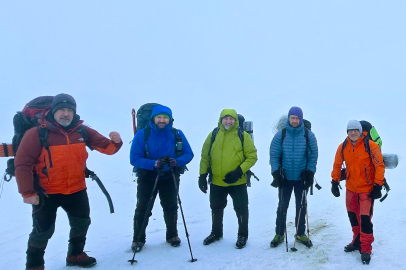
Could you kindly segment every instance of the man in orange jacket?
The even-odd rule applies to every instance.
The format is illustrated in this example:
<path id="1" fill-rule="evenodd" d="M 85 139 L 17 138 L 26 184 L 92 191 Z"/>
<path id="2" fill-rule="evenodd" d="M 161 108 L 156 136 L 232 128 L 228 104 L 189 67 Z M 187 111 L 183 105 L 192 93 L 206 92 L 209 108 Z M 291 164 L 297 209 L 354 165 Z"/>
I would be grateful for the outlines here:
<path id="1" fill-rule="evenodd" d="M 65 94 L 60 94 L 54 97 L 51 109 L 39 120 L 41 127 L 33 127 L 25 133 L 15 157 L 15 173 L 19 191 L 22 195 L 24 203 L 32 204 L 33 229 L 28 241 L 26 269 L 33 270 L 43 270 L 45 249 L 49 240 L 54 232 L 57 209 L 61 207 L 67 212 L 71 229 L 66 264 L 72 266 L 90 267 L 96 264 L 96 259 L 88 256 L 83 250 L 85 244 L 87 231 L 90 224 L 90 211 L 88 198 L 86 190 L 85 175 L 86 161 L 88 156 L 84 138 L 78 129 L 83 123 L 76 111 L 76 102 L 72 96 Z M 122 145 L 121 137 L 116 131 L 109 134 L 111 141 L 89 127 L 84 126 L 88 139 L 86 143 L 99 152 L 110 155 L 116 153 Z M 47 133 L 47 136 L 39 136 Z"/>
<path id="2" fill-rule="evenodd" d="M 361 254 L 361 259 L 364 264 L 369 264 L 372 247 L 372 242 L 374 241 L 372 220 L 374 200 L 382 197 L 381 190 L 385 180 L 384 175 L 385 167 L 380 149 L 378 145 L 367 137 L 367 132 L 362 133 L 362 127 L 359 121 L 355 120 L 351 120 L 347 125 L 347 132 L 348 136 L 344 142 L 338 147 L 335 157 L 332 174 L 332 186 L 331 191 L 335 197 L 340 197 L 339 185 L 341 174 L 342 163 L 345 162 L 346 188 L 346 206 L 353 233 L 353 238 L 350 244 L 344 247 L 344 251 L 349 252 L 359 250 Z"/>

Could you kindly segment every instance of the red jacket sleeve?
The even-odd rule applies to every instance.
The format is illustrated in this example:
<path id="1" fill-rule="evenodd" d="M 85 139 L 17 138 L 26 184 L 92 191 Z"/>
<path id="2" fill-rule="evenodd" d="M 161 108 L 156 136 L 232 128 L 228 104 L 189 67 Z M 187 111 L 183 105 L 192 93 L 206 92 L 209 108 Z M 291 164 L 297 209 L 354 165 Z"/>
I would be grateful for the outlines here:
<path id="1" fill-rule="evenodd" d="M 115 143 L 109 139 L 99 133 L 95 130 L 89 127 L 85 126 L 89 136 L 89 142 L 93 149 L 94 149 L 104 154 L 111 155 L 115 154 L 121 147 L 123 143 L 122 141 L 119 143 Z"/>
<path id="2" fill-rule="evenodd" d="M 38 127 L 34 127 L 29 130 L 25 133 L 19 146 L 16 154 L 15 161 L 15 174 L 19 192 L 24 197 L 29 197 L 37 193 L 34 189 L 34 182 L 33 175 L 34 167 L 37 161 L 41 154 L 42 147 L 39 136 Z"/>

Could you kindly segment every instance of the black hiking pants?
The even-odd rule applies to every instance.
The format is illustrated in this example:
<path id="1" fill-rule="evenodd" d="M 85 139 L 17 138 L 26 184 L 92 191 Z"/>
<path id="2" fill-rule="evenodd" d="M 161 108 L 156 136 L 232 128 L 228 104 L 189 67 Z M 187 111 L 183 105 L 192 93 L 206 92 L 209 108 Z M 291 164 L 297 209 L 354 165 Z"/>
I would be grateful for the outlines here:
<path id="1" fill-rule="evenodd" d="M 177 193 L 171 171 L 165 171 L 160 174 L 156 189 L 153 195 L 151 208 L 146 217 L 146 224 L 147 226 L 149 218 L 152 214 L 152 208 L 157 194 L 159 194 L 160 202 L 163 209 L 163 214 L 166 227 L 166 239 L 169 239 L 178 235 L 177 226 L 177 208 L 178 210 Z M 137 241 L 138 234 L 141 233 L 139 242 L 145 242 L 146 236 L 145 232 L 146 230 L 146 226 L 144 230 L 140 232 L 147 210 L 148 203 L 149 203 L 157 175 L 157 171 L 145 170 L 141 170 L 139 173 L 137 191 L 137 201 L 134 218 L 134 228 L 133 241 Z M 175 174 L 177 185 L 179 188 L 179 175 Z"/>
<path id="2" fill-rule="evenodd" d="M 40 196 L 40 204 L 32 206 L 33 229 L 29 236 L 27 252 L 27 259 L 26 266 L 27 268 L 44 265 L 44 254 L 48 241 L 54 233 L 57 210 L 60 207 L 65 210 L 68 216 L 71 229 L 70 230 L 68 250 L 68 254 L 74 256 L 82 253 L 85 245 L 87 231 L 91 222 L 90 217 L 90 208 L 86 189 L 69 195 L 57 194 L 49 194 L 48 198 L 44 196 Z"/>
<path id="3" fill-rule="evenodd" d="M 239 228 L 238 229 L 238 236 L 243 236 L 248 237 L 248 221 L 249 217 L 248 204 L 248 200 L 247 185 L 245 184 L 234 186 L 223 187 L 212 184 L 210 184 L 210 206 L 212 210 L 212 233 L 219 236 L 223 236 L 223 218 L 224 210 L 227 205 L 227 196 L 230 195 L 233 201 L 233 205 L 237 216 Z"/>
<path id="4" fill-rule="evenodd" d="M 303 189 L 303 185 L 302 181 L 287 180 L 285 185 L 281 188 L 280 186 L 278 189 L 279 203 L 278 203 L 276 223 L 276 227 L 275 231 L 277 235 L 284 235 L 285 225 L 286 227 L 286 218 L 290 200 L 291 198 L 292 190 L 294 191 L 295 197 L 296 212 L 295 219 L 295 229 L 299 221 L 299 225 L 297 234 L 302 236 L 305 232 L 305 227 L 306 205 L 305 198 L 303 198 L 303 204 L 302 201 Z M 299 218 L 299 211 L 300 213 L 300 221 Z"/>

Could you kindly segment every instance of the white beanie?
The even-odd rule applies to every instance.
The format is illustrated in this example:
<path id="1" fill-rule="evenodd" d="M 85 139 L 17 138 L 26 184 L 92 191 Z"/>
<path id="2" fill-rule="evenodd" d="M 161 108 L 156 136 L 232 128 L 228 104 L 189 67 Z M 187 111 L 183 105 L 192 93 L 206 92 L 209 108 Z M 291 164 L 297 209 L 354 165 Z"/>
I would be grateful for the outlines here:
<path id="1" fill-rule="evenodd" d="M 350 130 L 358 129 L 360 133 L 360 136 L 362 136 L 362 126 L 360 122 L 356 120 L 350 120 L 347 125 L 347 134 L 349 129 Z"/>

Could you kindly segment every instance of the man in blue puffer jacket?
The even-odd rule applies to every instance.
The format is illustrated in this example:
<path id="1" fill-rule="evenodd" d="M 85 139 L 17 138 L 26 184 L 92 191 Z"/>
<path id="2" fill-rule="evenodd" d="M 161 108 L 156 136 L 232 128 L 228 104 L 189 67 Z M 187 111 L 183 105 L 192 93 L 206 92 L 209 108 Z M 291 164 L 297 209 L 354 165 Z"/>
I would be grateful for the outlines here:
<path id="1" fill-rule="evenodd" d="M 153 108 L 148 127 L 137 132 L 132 142 L 130 154 L 130 163 L 138 169 L 137 203 L 134 218 L 134 231 L 132 249 L 141 250 L 145 243 L 145 230 L 140 231 L 147 209 L 148 204 L 158 172 L 160 171 L 159 179 L 156 190 L 159 194 L 160 199 L 163 210 L 166 227 L 166 241 L 175 247 L 179 245 L 181 241 L 178 236 L 177 227 L 177 191 L 175 187 L 171 170 L 174 169 L 178 187 L 179 184 L 180 169 L 190 162 L 194 155 L 188 142 L 181 130 L 177 130 L 178 134 L 182 139 L 182 151 L 177 157 L 175 150 L 176 138 L 172 128 L 173 123 L 172 112 L 169 108 L 161 105 L 158 105 Z M 147 142 L 148 154 L 146 151 L 144 133 L 150 127 L 150 132 Z M 151 211 L 147 217 L 147 222 L 152 213 Z M 138 234 L 142 234 L 141 235 L 137 243 Z"/>
<path id="2" fill-rule="evenodd" d="M 283 129 L 276 133 L 271 143 L 270 150 L 270 163 L 274 179 L 271 185 L 278 188 L 278 195 L 279 199 L 276 222 L 276 234 L 274 238 L 271 242 L 271 247 L 275 247 L 284 241 L 284 233 L 286 225 L 286 216 L 292 192 L 294 190 L 296 201 L 296 210 L 295 225 L 297 229 L 296 241 L 306 244 L 310 243 L 305 233 L 306 201 L 304 197 L 302 202 L 303 190 L 307 194 L 308 189 L 313 183 L 313 179 L 316 169 L 318 154 L 317 140 L 313 132 L 308 129 L 308 143 L 305 136 L 306 132 L 303 120 L 303 111 L 298 107 L 293 107 L 289 110 L 288 119 L 285 126 L 286 132 L 285 138 L 283 138 Z M 300 212 L 300 221 L 299 218 L 299 210 Z"/>

